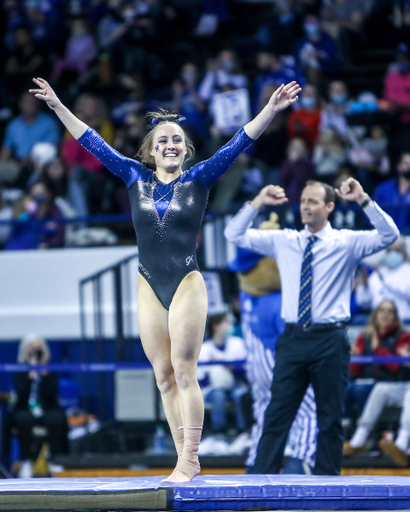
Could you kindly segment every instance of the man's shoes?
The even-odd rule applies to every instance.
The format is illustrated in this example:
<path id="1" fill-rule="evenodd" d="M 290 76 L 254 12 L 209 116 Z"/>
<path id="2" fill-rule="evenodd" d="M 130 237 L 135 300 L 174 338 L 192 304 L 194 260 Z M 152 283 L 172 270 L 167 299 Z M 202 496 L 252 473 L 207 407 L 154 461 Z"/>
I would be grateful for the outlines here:
<path id="1" fill-rule="evenodd" d="M 390 458 L 399 467 L 408 467 L 408 457 L 407 453 L 398 448 L 396 444 L 392 441 L 385 439 L 379 441 L 379 446 L 382 452 Z"/>
<path id="2" fill-rule="evenodd" d="M 350 441 L 346 441 L 343 445 L 343 456 L 350 456 L 358 453 L 362 453 L 366 451 L 367 451 L 367 449 L 365 445 L 356 447 L 351 446 Z"/>

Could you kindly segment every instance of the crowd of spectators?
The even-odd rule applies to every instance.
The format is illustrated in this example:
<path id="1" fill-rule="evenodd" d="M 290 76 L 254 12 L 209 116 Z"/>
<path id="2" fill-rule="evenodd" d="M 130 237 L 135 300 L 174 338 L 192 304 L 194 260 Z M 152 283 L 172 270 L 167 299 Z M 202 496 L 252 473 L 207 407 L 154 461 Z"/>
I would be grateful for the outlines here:
<path id="1" fill-rule="evenodd" d="M 407 44 L 410 27 L 407 3 L 380 0 L 280 0 L 252 2 L 235 0 L 166 0 L 4 0 L 1 9 L 1 33 L 5 51 L 1 54 L 0 104 L 0 219 L 19 221 L 0 228 L 0 244 L 6 248 L 63 247 L 67 240 L 64 226 L 51 236 L 49 227 L 36 228 L 33 236 L 21 238 L 19 223 L 50 216 L 81 217 L 75 226 L 79 230 L 87 225 L 87 215 L 105 213 L 129 213 L 130 208 L 125 187 L 67 133 L 49 111 L 27 92 L 34 76 L 43 76 L 53 85 L 64 103 L 119 151 L 133 158 L 146 131 L 145 112 L 161 107 L 177 111 L 186 118 L 185 125 L 196 146 L 196 161 L 207 158 L 266 103 L 267 99 L 281 83 L 297 80 L 304 88 L 292 111 L 279 114 L 265 133 L 213 188 L 209 208 L 218 213 L 231 212 L 268 181 L 284 185 L 292 208 L 306 179 L 316 178 L 334 185 L 340 181 L 340 175 L 355 175 L 380 204 L 392 204 L 390 211 L 402 231 L 410 224 L 410 100 L 408 84 L 410 80 L 410 49 Z M 352 67 L 360 74 L 359 55 L 381 48 L 387 56 L 379 65 L 379 77 L 360 90 L 345 71 Z M 40 181 L 49 194 L 40 206 L 32 196 L 32 186 Z M 379 19 L 384 18 L 383 37 L 376 28 Z"/>

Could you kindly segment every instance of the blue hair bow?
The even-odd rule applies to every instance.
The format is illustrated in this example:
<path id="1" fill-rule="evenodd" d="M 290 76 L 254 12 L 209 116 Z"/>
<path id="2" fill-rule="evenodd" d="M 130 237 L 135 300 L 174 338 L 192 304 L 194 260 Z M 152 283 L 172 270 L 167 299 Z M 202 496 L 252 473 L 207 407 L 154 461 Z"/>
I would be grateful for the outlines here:
<path id="1" fill-rule="evenodd" d="M 186 120 L 187 119 L 183 116 L 180 116 L 179 118 L 175 120 L 176 123 L 180 123 Z M 153 125 L 157 124 L 161 122 L 159 119 L 155 119 L 155 118 L 151 120 L 151 124 Z"/>

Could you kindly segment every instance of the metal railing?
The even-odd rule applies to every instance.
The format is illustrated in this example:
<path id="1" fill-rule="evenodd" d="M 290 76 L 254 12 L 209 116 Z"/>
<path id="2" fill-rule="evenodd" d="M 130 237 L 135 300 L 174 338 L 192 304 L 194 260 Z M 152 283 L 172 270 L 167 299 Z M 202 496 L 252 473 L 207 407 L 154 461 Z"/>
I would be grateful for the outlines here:
<path id="1" fill-rule="evenodd" d="M 39 365 L 35 365 L 8 363 L 0 364 L 0 372 L 13 373 L 17 373 L 33 371 L 44 371 L 62 373 L 78 373 L 82 372 L 99 373 L 112 373 L 121 370 L 131 370 L 152 369 L 152 365 L 148 362 L 137 362 L 113 363 L 63 363 Z M 385 356 L 362 355 L 351 355 L 350 359 L 350 363 L 356 364 L 373 365 L 396 363 L 402 365 L 410 363 L 410 356 L 404 356 L 393 355 Z M 246 365 L 246 360 L 237 360 L 233 361 L 199 361 L 197 366 L 226 366 L 230 368 L 243 369 Z"/>
<path id="2" fill-rule="evenodd" d="M 86 287 L 91 285 L 92 291 L 92 303 L 94 331 L 93 339 L 100 340 L 106 339 L 104 327 L 104 314 L 106 303 L 103 296 L 103 280 L 108 274 L 112 274 L 111 302 L 114 312 L 114 337 L 116 341 L 116 360 L 119 362 L 124 361 L 125 357 L 124 343 L 127 337 L 133 337 L 131 333 L 132 317 L 132 298 L 131 289 L 130 266 L 131 262 L 138 259 L 138 252 L 121 260 L 114 264 L 104 268 L 93 274 L 80 280 L 79 284 L 80 316 L 81 335 L 83 340 L 87 340 L 87 312 L 85 294 L 86 296 Z"/>

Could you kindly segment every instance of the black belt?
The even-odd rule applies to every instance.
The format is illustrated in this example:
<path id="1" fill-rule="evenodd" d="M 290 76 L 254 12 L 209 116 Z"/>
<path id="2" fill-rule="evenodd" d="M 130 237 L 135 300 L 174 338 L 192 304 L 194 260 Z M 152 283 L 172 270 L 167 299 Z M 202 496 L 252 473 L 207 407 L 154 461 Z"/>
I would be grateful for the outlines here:
<path id="1" fill-rule="evenodd" d="M 340 329 L 347 327 L 347 322 L 344 322 L 340 322 L 330 323 L 313 323 L 306 327 L 302 325 L 295 323 L 285 323 L 285 330 L 290 331 L 304 332 L 325 331 Z"/>

